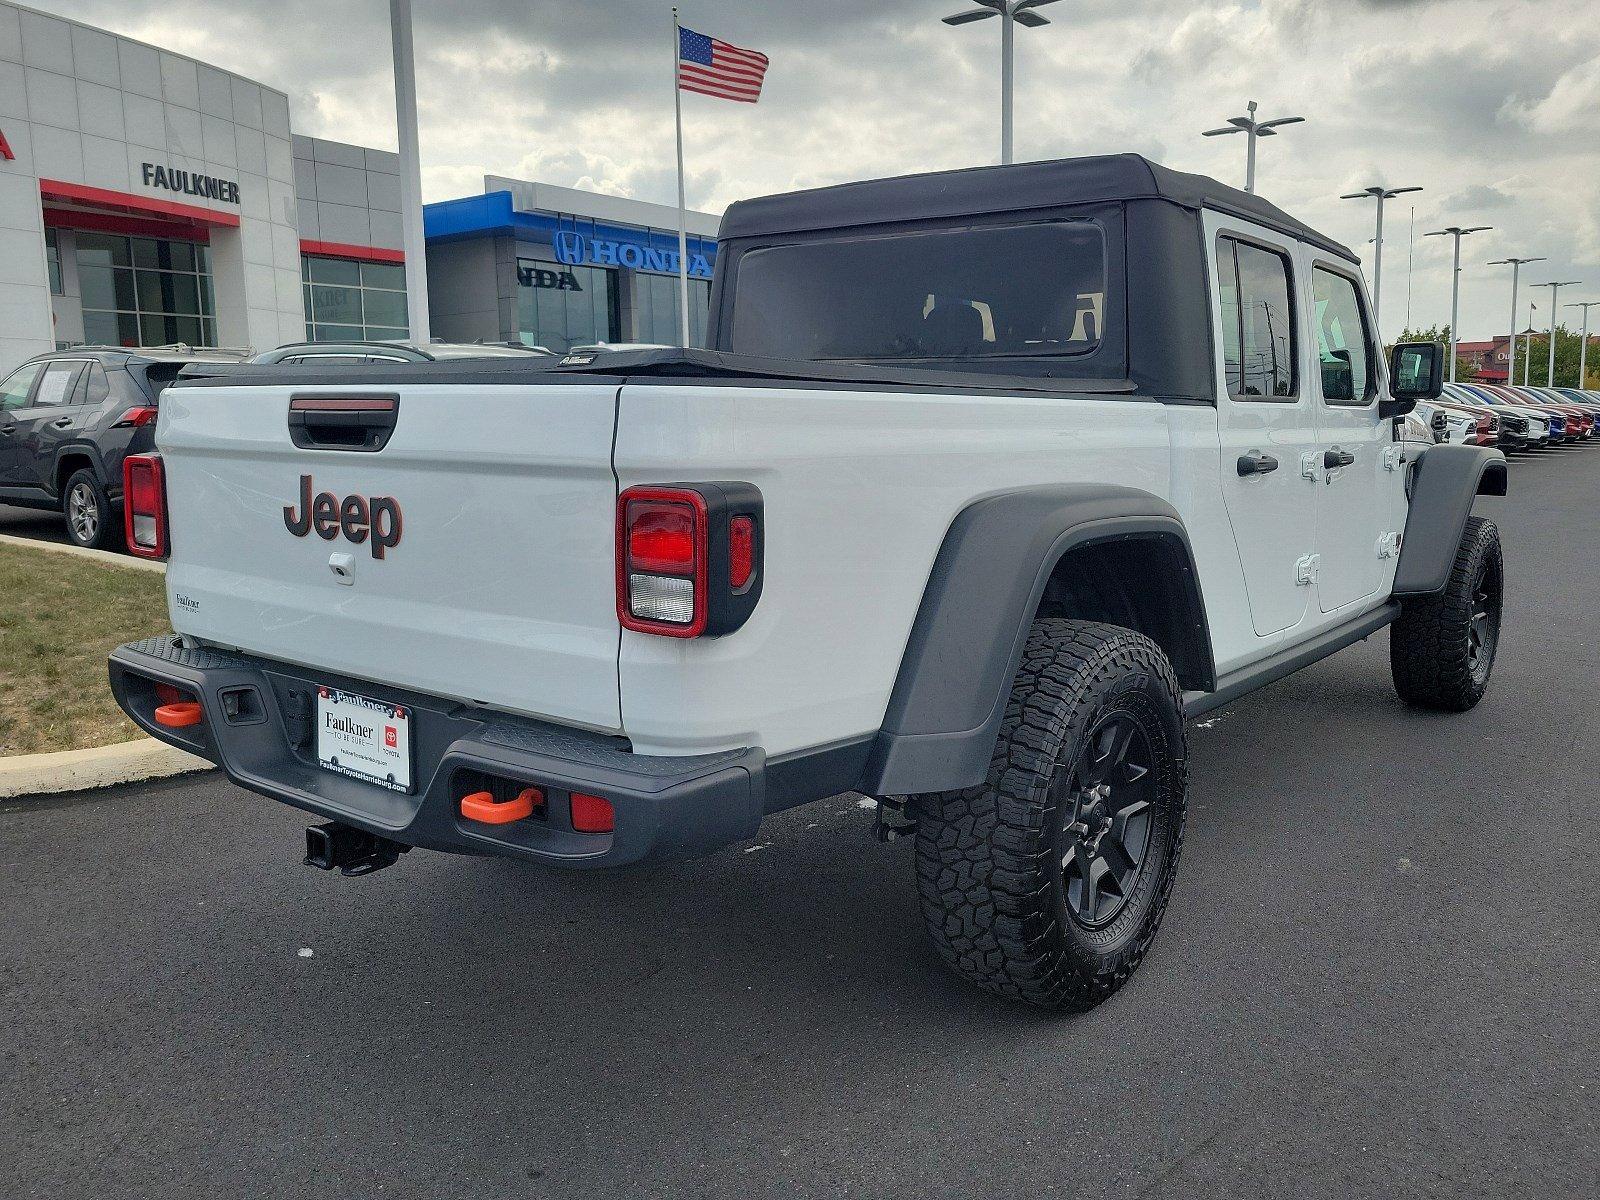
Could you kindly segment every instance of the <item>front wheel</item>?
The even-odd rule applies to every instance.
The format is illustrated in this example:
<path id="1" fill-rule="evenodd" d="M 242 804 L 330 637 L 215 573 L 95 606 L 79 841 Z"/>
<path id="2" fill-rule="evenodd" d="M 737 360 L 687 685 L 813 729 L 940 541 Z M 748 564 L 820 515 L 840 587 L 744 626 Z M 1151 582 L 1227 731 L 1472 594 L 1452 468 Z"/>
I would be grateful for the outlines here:
<path id="1" fill-rule="evenodd" d="M 1503 556 L 1497 529 L 1493 522 L 1475 516 L 1468 519 L 1447 584 L 1440 594 L 1405 600 L 1401 615 L 1390 628 L 1391 668 L 1396 691 L 1409 705 L 1447 711 L 1467 711 L 1485 695 L 1500 641 L 1503 589 Z"/>
<path id="2" fill-rule="evenodd" d="M 121 530 L 116 524 L 114 511 L 106 492 L 93 472 L 87 469 L 80 469 L 72 474 L 68 480 L 63 497 L 63 509 L 70 540 L 78 547 L 100 549 L 111 548 Z"/>
<path id="3" fill-rule="evenodd" d="M 1050 1008 L 1087 1009 L 1109 997 L 1132 975 L 1156 933 L 1174 880 L 1184 830 L 1187 763 L 1180 690 L 1166 657 L 1148 638 L 1125 628 L 1076 620 L 1042 619 L 1033 624 L 986 781 L 972 788 L 917 797 L 917 869 L 925 925 L 945 961 L 958 973 L 987 990 Z"/>

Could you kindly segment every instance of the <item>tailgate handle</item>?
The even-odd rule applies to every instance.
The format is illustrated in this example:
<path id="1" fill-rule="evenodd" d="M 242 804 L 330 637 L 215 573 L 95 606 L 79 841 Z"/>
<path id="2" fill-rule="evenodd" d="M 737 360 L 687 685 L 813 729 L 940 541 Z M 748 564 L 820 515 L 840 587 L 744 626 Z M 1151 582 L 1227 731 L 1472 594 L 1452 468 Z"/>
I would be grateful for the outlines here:
<path id="1" fill-rule="evenodd" d="M 363 452 L 374 452 L 382 450 L 395 429 L 398 415 L 399 398 L 396 393 L 355 395 L 299 394 L 291 396 L 288 415 L 288 427 L 294 446 L 305 449 Z"/>

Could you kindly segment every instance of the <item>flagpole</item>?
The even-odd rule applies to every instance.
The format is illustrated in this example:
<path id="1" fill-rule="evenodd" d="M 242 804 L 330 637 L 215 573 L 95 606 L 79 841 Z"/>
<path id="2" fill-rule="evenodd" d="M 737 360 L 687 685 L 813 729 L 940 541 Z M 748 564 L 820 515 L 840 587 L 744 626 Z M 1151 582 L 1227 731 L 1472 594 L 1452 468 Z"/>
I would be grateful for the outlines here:
<path id="1" fill-rule="evenodd" d="M 673 7 L 673 44 L 677 171 L 680 306 L 680 345 L 687 348 L 690 343 L 688 268 L 682 111 L 681 96 L 681 36 L 678 9 Z"/>

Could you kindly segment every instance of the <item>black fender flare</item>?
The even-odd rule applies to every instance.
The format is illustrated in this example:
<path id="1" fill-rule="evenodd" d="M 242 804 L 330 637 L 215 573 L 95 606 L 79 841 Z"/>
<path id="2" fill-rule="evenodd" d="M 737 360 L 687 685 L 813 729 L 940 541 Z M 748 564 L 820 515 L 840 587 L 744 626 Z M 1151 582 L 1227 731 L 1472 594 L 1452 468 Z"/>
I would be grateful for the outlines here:
<path id="1" fill-rule="evenodd" d="M 1432 595 L 1441 591 L 1446 585 L 1476 495 L 1507 495 L 1508 473 L 1504 454 L 1494 448 L 1441 444 L 1423 448 L 1411 471 L 1409 505 L 1392 594 L 1398 597 Z"/>
<path id="2" fill-rule="evenodd" d="M 63 460 L 71 458 L 86 458 L 109 496 L 115 502 L 120 495 L 122 482 L 120 476 L 114 481 L 110 479 L 100 448 L 92 442 L 82 439 L 58 446 L 52 458 L 48 486 L 49 493 L 55 500 L 65 503 L 58 482 Z"/>
<path id="3" fill-rule="evenodd" d="M 1029 632 L 1052 572 L 1068 552 L 1093 543 L 1138 538 L 1165 539 L 1181 566 L 1182 585 L 1199 628 L 1185 632 L 1204 639 L 1204 670 L 1214 687 L 1214 662 L 1192 550 L 1181 516 L 1164 500 L 1140 489 L 1102 484 L 1062 484 L 1025 488 L 978 499 L 955 516 L 935 559 L 860 790 L 879 795 L 950 790 L 983 782 Z"/>

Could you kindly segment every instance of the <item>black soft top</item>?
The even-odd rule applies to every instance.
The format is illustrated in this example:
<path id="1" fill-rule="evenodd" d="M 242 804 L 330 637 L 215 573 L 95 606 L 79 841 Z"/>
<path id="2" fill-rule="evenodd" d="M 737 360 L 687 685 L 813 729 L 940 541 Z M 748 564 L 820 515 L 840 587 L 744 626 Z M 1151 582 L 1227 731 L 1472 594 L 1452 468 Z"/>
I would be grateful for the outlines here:
<path id="1" fill-rule="evenodd" d="M 1165 200 L 1191 211 L 1209 208 L 1239 216 L 1307 242 L 1356 263 L 1357 255 L 1266 201 L 1205 176 L 1172 170 L 1133 153 L 971 168 L 849 183 L 734 202 L 724 214 L 718 237 L 724 241 L 892 223 L 1143 199 Z"/>

